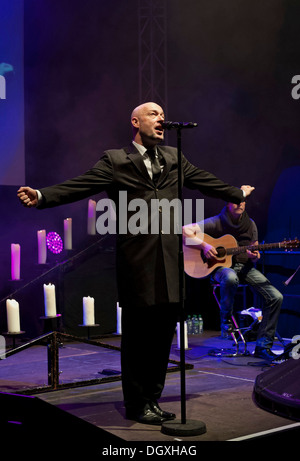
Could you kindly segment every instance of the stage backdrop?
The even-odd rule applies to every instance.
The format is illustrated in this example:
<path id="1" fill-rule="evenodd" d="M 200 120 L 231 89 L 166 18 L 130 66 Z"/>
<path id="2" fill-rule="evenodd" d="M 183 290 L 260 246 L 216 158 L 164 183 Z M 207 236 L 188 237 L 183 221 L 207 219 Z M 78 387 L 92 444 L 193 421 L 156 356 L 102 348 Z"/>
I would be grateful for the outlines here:
<path id="1" fill-rule="evenodd" d="M 23 50 L 24 46 L 23 9 L 23 0 L 1 0 L 0 11 L 0 185 L 18 185 L 25 182 L 24 134 L 24 69 Z"/>

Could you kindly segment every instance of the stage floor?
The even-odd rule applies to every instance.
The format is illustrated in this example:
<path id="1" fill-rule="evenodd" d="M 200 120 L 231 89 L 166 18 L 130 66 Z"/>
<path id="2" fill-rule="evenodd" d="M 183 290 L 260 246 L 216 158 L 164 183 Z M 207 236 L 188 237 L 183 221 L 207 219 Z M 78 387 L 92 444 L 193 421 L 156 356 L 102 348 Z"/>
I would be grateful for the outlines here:
<path id="1" fill-rule="evenodd" d="M 284 429 L 300 429 L 300 424 L 258 408 L 251 397 L 256 376 L 270 368 L 261 360 L 251 356 L 255 346 L 254 342 L 247 343 L 247 351 L 251 354 L 232 357 L 218 355 L 220 349 L 234 351 L 233 341 L 220 339 L 220 332 L 206 331 L 201 335 L 191 335 L 188 339 L 188 348 L 185 352 L 185 363 L 194 367 L 185 371 L 186 394 L 186 419 L 206 424 L 206 431 L 203 435 L 189 436 L 163 435 L 160 427 L 139 424 L 125 419 L 120 376 L 120 354 L 119 350 L 78 342 L 66 342 L 59 347 L 59 358 L 60 384 L 67 387 L 56 390 L 47 390 L 48 370 L 47 347 L 43 345 L 36 345 L 8 357 L 0 362 L 0 393 L 30 394 L 101 429 L 106 433 L 117 437 L 120 441 L 139 442 L 158 442 L 165 444 L 181 440 L 185 442 L 256 440 L 262 433 L 279 435 Z M 180 361 L 180 351 L 177 347 L 177 339 L 175 335 L 170 358 L 175 361 L 170 364 L 170 369 L 167 375 L 166 384 L 160 403 L 163 409 L 175 412 L 179 421 L 181 417 L 181 374 L 176 363 Z M 116 335 L 99 339 L 102 343 L 119 347 L 121 337 Z M 273 351 L 280 353 L 284 347 L 277 341 Z"/>

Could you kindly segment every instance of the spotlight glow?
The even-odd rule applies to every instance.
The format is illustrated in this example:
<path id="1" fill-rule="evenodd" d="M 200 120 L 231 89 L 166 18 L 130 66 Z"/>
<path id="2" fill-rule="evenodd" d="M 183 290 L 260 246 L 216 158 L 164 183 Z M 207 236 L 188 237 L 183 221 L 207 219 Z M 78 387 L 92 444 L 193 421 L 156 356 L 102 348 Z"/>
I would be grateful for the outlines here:
<path id="1" fill-rule="evenodd" d="M 63 249 L 63 242 L 59 234 L 55 232 L 49 232 L 47 235 L 46 241 L 48 249 L 53 253 L 56 254 L 60 254 Z"/>

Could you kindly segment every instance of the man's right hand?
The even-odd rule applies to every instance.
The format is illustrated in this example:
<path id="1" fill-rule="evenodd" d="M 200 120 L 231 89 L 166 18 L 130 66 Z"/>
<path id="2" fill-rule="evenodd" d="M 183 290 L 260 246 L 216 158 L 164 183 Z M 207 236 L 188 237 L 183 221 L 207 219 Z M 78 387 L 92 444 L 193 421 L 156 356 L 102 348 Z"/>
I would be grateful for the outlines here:
<path id="1" fill-rule="evenodd" d="M 202 250 L 204 255 L 206 259 L 216 259 L 218 255 L 218 253 L 216 249 L 211 245 L 203 242 L 202 246 Z"/>
<path id="2" fill-rule="evenodd" d="M 29 187 L 20 187 L 17 193 L 17 195 L 23 206 L 28 207 L 36 207 L 38 203 L 38 195 L 36 190 Z"/>

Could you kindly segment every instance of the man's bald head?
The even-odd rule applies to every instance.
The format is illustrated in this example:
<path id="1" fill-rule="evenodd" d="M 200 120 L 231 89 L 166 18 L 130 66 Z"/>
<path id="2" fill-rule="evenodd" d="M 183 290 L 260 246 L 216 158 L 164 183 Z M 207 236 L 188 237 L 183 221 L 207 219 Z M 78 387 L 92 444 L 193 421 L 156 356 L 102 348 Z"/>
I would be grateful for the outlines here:
<path id="1" fill-rule="evenodd" d="M 136 142 L 147 147 L 156 145 L 164 139 L 164 131 L 160 123 L 164 120 L 164 112 L 162 108 L 157 104 L 153 102 L 147 102 L 138 106 L 132 111 L 131 118 L 131 122 L 133 130 L 133 137 Z"/>

